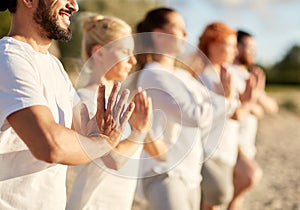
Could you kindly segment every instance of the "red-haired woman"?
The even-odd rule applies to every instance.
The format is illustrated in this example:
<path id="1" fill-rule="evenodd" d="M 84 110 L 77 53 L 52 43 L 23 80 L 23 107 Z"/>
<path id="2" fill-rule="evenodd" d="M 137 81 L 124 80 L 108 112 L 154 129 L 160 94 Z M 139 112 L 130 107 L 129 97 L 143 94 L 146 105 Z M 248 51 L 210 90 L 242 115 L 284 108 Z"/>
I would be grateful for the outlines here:
<path id="1" fill-rule="evenodd" d="M 238 151 L 238 139 L 239 119 L 243 118 L 251 106 L 253 98 L 253 90 L 256 84 L 255 77 L 251 76 L 249 80 L 246 83 L 239 80 L 239 78 L 235 76 L 236 69 L 230 64 L 232 64 L 237 53 L 237 35 L 236 31 L 224 23 L 218 22 L 213 22 L 206 27 L 199 39 L 199 49 L 208 57 L 214 68 L 206 68 L 200 75 L 201 81 L 210 89 L 219 93 L 223 86 L 218 81 L 219 77 L 222 77 L 222 72 L 225 71 L 230 77 L 230 95 L 226 96 L 230 99 L 231 107 L 234 107 L 232 113 L 227 117 L 223 131 L 223 136 L 221 137 L 219 147 L 215 150 L 213 150 L 209 147 L 205 147 L 206 158 L 209 158 L 204 164 L 202 171 L 203 180 L 201 185 L 203 194 L 202 207 L 205 210 L 219 209 L 221 205 L 226 205 L 231 201 L 233 194 L 233 169 L 236 162 Z"/>

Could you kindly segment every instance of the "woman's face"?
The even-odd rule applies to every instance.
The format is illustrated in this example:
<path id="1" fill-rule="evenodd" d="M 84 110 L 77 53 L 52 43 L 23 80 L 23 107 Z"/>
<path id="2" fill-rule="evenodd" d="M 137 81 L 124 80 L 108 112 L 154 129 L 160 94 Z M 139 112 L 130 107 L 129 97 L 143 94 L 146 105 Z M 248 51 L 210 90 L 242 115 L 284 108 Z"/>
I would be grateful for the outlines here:
<path id="1" fill-rule="evenodd" d="M 112 46 L 107 49 L 107 54 L 106 52 L 103 56 L 103 60 L 105 61 L 109 60 L 109 63 L 113 66 L 106 72 L 105 77 L 108 80 L 116 80 L 121 81 L 125 79 L 131 71 L 132 67 L 136 64 L 136 60 L 133 54 L 134 46 L 134 42 L 132 37 L 127 37 L 121 39 L 116 42 L 113 43 Z"/>
<path id="2" fill-rule="evenodd" d="M 181 39 L 185 39 L 186 35 L 185 27 L 185 23 L 183 18 L 180 14 L 176 12 L 172 12 L 167 15 L 169 22 L 165 25 L 163 26 L 162 31 L 165 33 L 170 34 L 176 36 L 176 37 Z"/>
<path id="3" fill-rule="evenodd" d="M 232 63 L 233 63 L 234 60 L 236 55 L 237 55 L 237 38 L 235 34 L 231 34 L 233 35 L 230 35 L 223 40 L 218 42 L 211 43 L 209 47 L 209 58 L 213 64 Z"/>
<path id="4" fill-rule="evenodd" d="M 155 44 L 156 48 L 159 52 L 171 54 L 176 54 L 180 53 L 183 49 L 185 44 L 186 33 L 185 28 L 185 23 L 183 18 L 179 13 L 175 12 L 170 12 L 167 16 L 169 22 L 166 24 L 161 28 L 155 30 L 154 32 L 157 32 L 167 34 L 166 36 L 165 36 L 161 34 L 155 35 L 156 36 L 154 39 Z"/>

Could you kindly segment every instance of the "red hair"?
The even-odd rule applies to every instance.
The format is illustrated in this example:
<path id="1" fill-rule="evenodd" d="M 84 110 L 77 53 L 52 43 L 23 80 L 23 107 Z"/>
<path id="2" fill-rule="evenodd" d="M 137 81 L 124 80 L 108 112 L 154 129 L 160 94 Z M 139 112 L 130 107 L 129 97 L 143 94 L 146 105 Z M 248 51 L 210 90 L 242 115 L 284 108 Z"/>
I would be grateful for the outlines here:
<path id="1" fill-rule="evenodd" d="M 229 36 L 233 34 L 236 35 L 237 33 L 234 29 L 227 25 L 221 22 L 214 22 L 208 25 L 207 25 L 204 31 L 200 37 L 199 38 L 199 42 L 198 47 L 207 57 L 208 55 L 208 48 L 211 43 L 220 42 L 221 42 Z"/>

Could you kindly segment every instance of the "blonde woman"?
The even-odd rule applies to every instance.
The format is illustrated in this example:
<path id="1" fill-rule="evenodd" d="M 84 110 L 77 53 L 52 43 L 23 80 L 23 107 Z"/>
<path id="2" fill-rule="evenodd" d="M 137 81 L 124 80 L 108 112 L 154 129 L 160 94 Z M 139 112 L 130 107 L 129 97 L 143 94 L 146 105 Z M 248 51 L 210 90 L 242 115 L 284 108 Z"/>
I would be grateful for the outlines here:
<path id="1" fill-rule="evenodd" d="M 128 125 L 123 134 L 124 138 L 116 148 L 106 156 L 89 164 L 74 168 L 69 169 L 75 176 L 70 195 L 67 205 L 67 209 L 111 209 L 130 210 L 136 186 L 136 178 L 138 174 L 139 159 L 143 146 L 143 141 L 150 126 L 149 120 L 151 112 L 151 101 L 144 91 L 139 91 L 133 98 L 135 105 L 134 113 L 130 119 L 130 123 L 131 129 Z M 98 85 L 100 81 L 106 86 L 107 93 L 112 89 L 115 80 L 121 81 L 125 79 L 133 66 L 137 63 L 132 53 L 134 46 L 131 34 L 131 29 L 127 23 L 115 17 L 109 17 L 93 14 L 85 19 L 83 26 L 84 34 L 82 42 L 82 46 L 83 58 L 86 64 L 82 73 L 79 78 L 78 83 L 79 86 L 78 93 L 81 98 L 86 104 L 91 115 L 95 112 L 96 93 Z M 122 94 L 121 98 L 128 97 Z"/>

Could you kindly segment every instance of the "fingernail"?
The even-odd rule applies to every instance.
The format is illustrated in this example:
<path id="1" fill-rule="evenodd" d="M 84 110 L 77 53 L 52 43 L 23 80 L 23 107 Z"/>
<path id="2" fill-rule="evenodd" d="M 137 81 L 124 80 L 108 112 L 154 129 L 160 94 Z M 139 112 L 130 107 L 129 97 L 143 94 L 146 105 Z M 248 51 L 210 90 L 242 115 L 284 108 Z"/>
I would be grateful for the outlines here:
<path id="1" fill-rule="evenodd" d="M 125 93 L 123 94 L 129 94 L 130 92 L 130 90 L 129 89 L 125 89 L 123 92 Z"/>
<path id="2" fill-rule="evenodd" d="M 131 102 L 130 109 L 130 111 L 133 111 L 135 107 L 135 103 L 133 102 Z"/>

